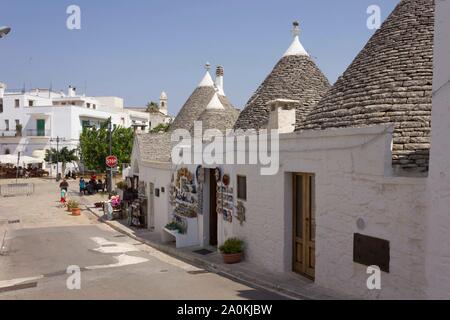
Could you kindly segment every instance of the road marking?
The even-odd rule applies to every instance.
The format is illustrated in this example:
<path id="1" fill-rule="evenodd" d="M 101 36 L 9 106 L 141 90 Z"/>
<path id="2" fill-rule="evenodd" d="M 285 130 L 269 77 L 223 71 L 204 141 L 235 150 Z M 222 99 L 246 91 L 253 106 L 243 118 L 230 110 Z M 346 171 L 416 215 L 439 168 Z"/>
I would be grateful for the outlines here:
<path id="1" fill-rule="evenodd" d="M 140 264 L 149 261 L 149 260 L 144 258 L 138 257 L 129 256 L 125 254 L 121 255 L 113 258 L 118 261 L 118 262 L 114 264 L 106 265 L 102 265 L 96 266 L 86 267 L 87 270 L 95 270 L 102 269 L 115 268 L 132 265 Z"/>
<path id="2" fill-rule="evenodd" d="M 94 237 L 90 239 L 92 240 L 100 246 L 99 248 L 93 249 L 93 251 L 108 254 L 134 252 L 138 252 L 139 250 L 133 245 L 127 243 L 119 242 L 112 242 L 100 237 Z"/>

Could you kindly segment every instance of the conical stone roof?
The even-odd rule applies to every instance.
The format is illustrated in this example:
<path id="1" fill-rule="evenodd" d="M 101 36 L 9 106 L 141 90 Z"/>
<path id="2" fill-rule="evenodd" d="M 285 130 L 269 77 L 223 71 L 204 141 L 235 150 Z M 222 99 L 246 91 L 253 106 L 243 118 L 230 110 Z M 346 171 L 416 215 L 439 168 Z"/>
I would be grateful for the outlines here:
<path id="1" fill-rule="evenodd" d="M 433 61 L 434 9 L 434 0 L 402 0 L 341 77 L 303 122 L 298 124 L 297 130 L 354 127 L 381 124 L 395 124 L 393 152 L 393 164 L 409 170 L 427 170 L 430 144 L 430 131 L 432 92 Z"/>
<path id="2" fill-rule="evenodd" d="M 173 131 L 177 129 L 185 129 L 189 131 L 192 131 L 195 122 L 205 110 L 217 91 L 213 81 L 208 70 L 198 86 L 191 95 L 178 114 L 171 125 L 169 130 Z M 226 97 L 219 95 L 219 98 L 227 111 L 234 113 L 237 112 Z"/>
<path id="3" fill-rule="evenodd" d="M 216 93 L 211 100 L 207 107 L 200 116 L 197 121 L 202 122 L 202 126 L 204 131 L 208 129 L 216 129 L 220 131 L 225 134 L 227 129 L 232 129 L 238 117 L 238 113 L 225 107 L 226 103 L 229 103 L 226 96 L 220 96 Z"/>
<path id="4" fill-rule="evenodd" d="M 297 110 L 297 122 L 301 122 L 305 115 L 310 112 L 312 108 L 324 95 L 330 86 L 327 79 L 305 51 L 298 40 L 298 35 L 296 35 L 291 46 L 247 103 L 245 108 L 241 113 L 235 125 L 235 129 L 260 129 L 266 127 L 269 119 L 270 107 L 269 109 L 268 102 L 278 99 L 284 99 L 297 100 L 300 102 Z"/>

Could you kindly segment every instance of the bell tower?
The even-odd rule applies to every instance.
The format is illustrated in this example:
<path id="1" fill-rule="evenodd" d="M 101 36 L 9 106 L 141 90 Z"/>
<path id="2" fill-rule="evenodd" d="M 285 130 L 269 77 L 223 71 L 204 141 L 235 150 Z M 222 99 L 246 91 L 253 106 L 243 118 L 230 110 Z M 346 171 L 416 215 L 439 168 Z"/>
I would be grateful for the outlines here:
<path id="1" fill-rule="evenodd" d="M 168 99 L 167 94 L 163 91 L 160 96 L 159 111 L 165 115 L 168 115 Z"/>

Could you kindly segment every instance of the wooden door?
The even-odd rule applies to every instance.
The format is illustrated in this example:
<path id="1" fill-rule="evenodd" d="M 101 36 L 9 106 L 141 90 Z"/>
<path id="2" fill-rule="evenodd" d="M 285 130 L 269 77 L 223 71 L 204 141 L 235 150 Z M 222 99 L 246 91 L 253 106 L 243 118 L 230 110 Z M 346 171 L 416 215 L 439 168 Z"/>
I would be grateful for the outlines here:
<path id="1" fill-rule="evenodd" d="M 217 184 L 215 175 L 215 171 L 211 169 L 209 174 L 210 196 L 210 209 L 209 228 L 210 242 L 209 240 L 211 246 L 218 246 L 218 225 L 217 202 Z"/>
<path id="2" fill-rule="evenodd" d="M 313 174 L 305 174 L 295 173 L 293 179 L 293 251 L 293 270 L 314 280 L 315 274 L 315 178 Z"/>

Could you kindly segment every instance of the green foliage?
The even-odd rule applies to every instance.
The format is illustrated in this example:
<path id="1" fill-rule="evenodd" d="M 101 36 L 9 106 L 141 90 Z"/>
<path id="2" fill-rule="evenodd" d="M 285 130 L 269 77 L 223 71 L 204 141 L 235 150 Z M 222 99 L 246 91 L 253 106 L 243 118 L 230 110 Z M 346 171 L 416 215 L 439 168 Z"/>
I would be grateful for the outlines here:
<path id="1" fill-rule="evenodd" d="M 79 203 L 77 201 L 73 200 L 69 200 L 67 204 L 68 209 L 75 209 L 79 208 Z"/>
<path id="2" fill-rule="evenodd" d="M 54 148 L 47 150 L 46 151 L 45 161 L 47 162 L 51 162 L 52 164 L 56 164 L 58 160 L 61 163 L 69 163 L 74 161 L 78 161 L 78 159 L 77 154 L 76 156 L 77 151 L 76 149 L 70 150 L 66 147 L 65 147 L 58 151 Z"/>
<path id="3" fill-rule="evenodd" d="M 184 234 L 185 232 L 184 228 L 179 224 L 175 222 L 172 222 L 168 224 L 167 223 L 166 228 L 169 230 L 173 231 L 177 231 L 181 234 Z"/>
<path id="4" fill-rule="evenodd" d="M 121 190 L 125 190 L 127 187 L 127 183 L 123 181 L 121 181 L 117 183 L 116 186 L 117 188 Z"/>
<path id="5" fill-rule="evenodd" d="M 80 147 L 82 162 L 88 170 L 94 170 L 98 172 L 102 172 L 106 171 L 106 165 L 105 161 L 107 156 L 109 156 L 109 142 L 108 121 L 99 128 L 85 128 L 80 137 Z M 118 159 L 119 169 L 123 163 L 130 163 L 133 144 L 134 134 L 131 128 L 116 127 L 112 132 L 112 152 Z"/>
<path id="6" fill-rule="evenodd" d="M 162 124 L 164 123 L 160 124 L 153 129 L 149 131 L 151 132 L 149 133 L 162 133 L 167 132 L 170 126 L 169 124 Z"/>
<path id="7" fill-rule="evenodd" d="M 150 102 L 145 106 L 147 107 L 146 112 L 151 113 L 158 113 L 159 111 L 159 105 L 156 103 L 152 101 Z"/>
<path id="8" fill-rule="evenodd" d="M 219 249 L 222 253 L 227 254 L 231 254 L 242 253 L 244 250 L 244 243 L 242 240 L 235 238 L 231 238 L 225 241 L 225 242 Z"/>

